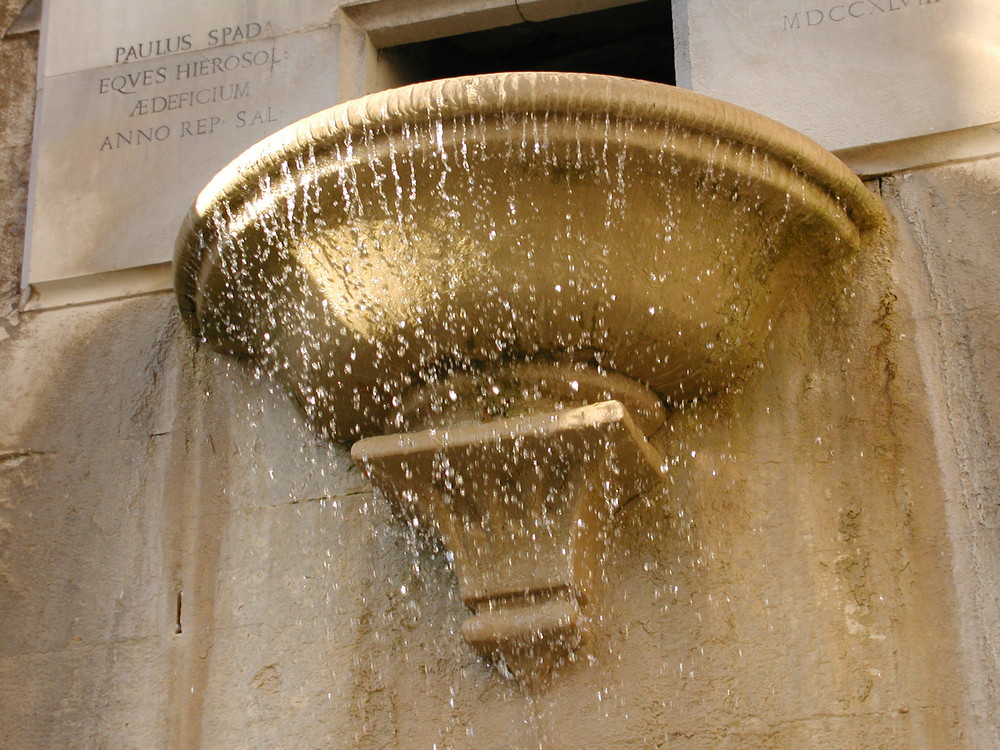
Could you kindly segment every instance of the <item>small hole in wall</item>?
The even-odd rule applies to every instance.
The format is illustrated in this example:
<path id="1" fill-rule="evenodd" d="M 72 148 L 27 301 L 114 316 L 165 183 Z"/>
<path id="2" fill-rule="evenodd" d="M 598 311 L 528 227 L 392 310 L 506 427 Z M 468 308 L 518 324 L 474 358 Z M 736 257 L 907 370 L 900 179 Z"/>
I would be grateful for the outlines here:
<path id="1" fill-rule="evenodd" d="M 455 76 L 513 71 L 550 71 L 606 74 L 676 84 L 671 13 L 669 0 L 646 0 L 613 8 L 540 21 L 531 21 L 530 10 L 521 10 L 524 23 L 381 49 L 379 53 L 379 64 L 387 81 L 399 85 Z"/>

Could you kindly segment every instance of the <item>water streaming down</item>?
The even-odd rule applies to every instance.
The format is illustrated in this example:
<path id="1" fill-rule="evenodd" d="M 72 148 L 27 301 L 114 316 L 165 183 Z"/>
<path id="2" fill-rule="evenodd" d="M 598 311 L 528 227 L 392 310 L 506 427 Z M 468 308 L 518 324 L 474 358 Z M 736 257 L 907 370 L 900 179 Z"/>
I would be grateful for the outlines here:
<path id="1" fill-rule="evenodd" d="M 177 292 L 190 329 L 218 349 L 245 357 L 297 400 L 315 429 L 337 441 L 356 440 L 355 456 L 410 525 L 430 527 L 442 538 L 455 566 L 461 597 L 474 613 L 462 633 L 479 652 L 529 682 L 571 656 L 586 639 L 611 518 L 618 507 L 659 482 L 677 457 L 660 457 L 646 440 L 664 429 L 672 409 L 722 391 L 753 367 L 787 290 L 856 251 L 882 215 L 873 198 L 846 168 L 806 138 L 744 110 L 666 86 L 606 77 L 563 74 L 502 74 L 424 84 L 374 95 L 320 113 L 272 136 L 227 167 L 201 194 L 177 241 Z"/>

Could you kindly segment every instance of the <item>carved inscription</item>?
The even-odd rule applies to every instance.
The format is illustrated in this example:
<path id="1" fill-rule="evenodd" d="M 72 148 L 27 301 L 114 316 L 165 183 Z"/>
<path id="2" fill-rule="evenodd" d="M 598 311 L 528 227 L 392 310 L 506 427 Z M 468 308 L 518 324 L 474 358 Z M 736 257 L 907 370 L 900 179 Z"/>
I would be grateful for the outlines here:
<path id="1" fill-rule="evenodd" d="M 116 47 L 114 51 L 114 60 L 116 64 L 148 59 L 191 50 L 194 42 L 192 33 L 187 33 L 168 38 L 138 42 L 127 45 Z M 235 26 L 227 26 L 209 30 L 206 34 L 206 42 L 208 47 L 245 42 L 259 37 L 265 29 L 260 23 L 253 22 Z"/>
<path id="2" fill-rule="evenodd" d="M 152 145 L 173 139 L 206 136 L 225 128 L 243 128 L 274 123 L 279 119 L 268 104 L 266 87 L 261 83 L 271 70 L 289 57 L 289 53 L 278 50 L 277 42 L 258 40 L 267 26 L 253 22 L 240 25 L 208 29 L 200 40 L 193 32 L 165 39 L 145 41 L 114 47 L 114 57 L 117 67 L 97 81 L 96 96 L 115 98 L 115 108 L 128 120 L 114 125 L 101 138 L 97 149 L 102 152 Z M 186 54 L 180 62 L 170 58 L 191 49 L 197 40 L 206 48 L 195 60 Z M 143 68 L 137 64 L 147 60 Z"/>
<path id="3" fill-rule="evenodd" d="M 893 12 L 939 4 L 942 0 L 853 0 L 828 6 L 782 15 L 782 27 L 784 31 L 792 31 L 867 18 Z"/>

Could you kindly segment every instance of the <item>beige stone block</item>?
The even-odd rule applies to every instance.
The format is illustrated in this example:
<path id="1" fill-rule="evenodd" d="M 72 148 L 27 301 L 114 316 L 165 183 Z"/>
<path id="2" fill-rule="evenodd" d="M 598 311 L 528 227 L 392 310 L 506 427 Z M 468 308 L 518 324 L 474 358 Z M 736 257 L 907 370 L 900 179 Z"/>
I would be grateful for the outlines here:
<path id="1" fill-rule="evenodd" d="M 244 627 L 220 629 L 208 635 L 178 679 L 178 697 L 187 716 L 174 735 L 183 745 L 210 747 L 352 747 L 357 707 L 352 699 L 354 660 L 359 654 L 356 643 L 329 628 L 321 617 L 282 627 L 269 623 L 255 623 Z"/>
<path id="2" fill-rule="evenodd" d="M 907 305 L 911 318 L 905 331 L 915 363 L 909 377 L 917 381 L 931 431 L 924 447 L 919 440 L 908 440 L 907 451 L 927 456 L 916 478 L 923 484 L 932 470 L 940 489 L 939 511 L 947 522 L 947 544 L 938 548 L 939 559 L 950 559 L 948 590 L 941 592 L 951 600 L 958 634 L 953 646 L 964 699 L 961 711 L 970 746 L 991 746 L 1000 741 L 1000 729 L 980 708 L 996 702 L 998 610 L 996 582 L 1000 566 L 1000 551 L 995 530 L 998 526 L 998 463 L 996 433 L 1000 410 L 994 353 L 997 349 L 997 262 L 995 246 L 1000 224 L 995 209 L 1000 161 L 995 158 L 902 174 L 883 180 L 883 192 L 899 224 L 899 246 L 892 265 L 899 299 Z"/>
<path id="3" fill-rule="evenodd" d="M 114 457 L 110 448 L 122 439 L 147 438 L 163 429 L 165 420 L 160 416 L 171 407 L 156 394 L 171 394 L 174 383 L 166 370 L 172 350 L 168 342 L 178 326 L 169 295 L 163 294 L 143 298 L 22 316 L 12 338 L 3 343 L 2 371 L 6 397 L 0 404 L 0 444 L 10 450 L 29 450 L 75 454 L 107 450 L 107 456 Z"/>
<path id="4" fill-rule="evenodd" d="M 710 705 L 736 717 L 769 716 L 774 722 L 818 712 L 836 715 L 878 710 L 900 691 L 892 673 L 893 651 L 901 635 L 888 622 L 892 604 L 868 606 L 874 611 L 844 616 L 859 610 L 851 592 L 838 586 L 835 573 L 821 554 L 803 548 L 792 530 L 763 532 L 741 542 L 737 534 L 716 553 L 707 540 L 684 543 L 677 519 L 654 540 L 647 537 L 655 517 L 668 515 L 655 503 L 632 509 L 622 521 L 617 551 L 623 560 L 608 575 L 609 631 L 601 654 L 623 700 L 634 706 L 653 694 L 675 706 L 670 728 L 695 733 L 713 725 L 712 713 L 687 710 L 697 705 Z M 720 521 L 695 509 L 694 530 Z M 628 674 L 644 673 L 646 686 L 629 685 Z M 866 584 L 878 592 L 886 580 L 872 574 Z M 746 495 L 742 500 L 752 507 L 761 501 Z M 882 677 L 872 677 L 881 666 Z"/>
<path id="5" fill-rule="evenodd" d="M 0 70 L 5 71 L 0 83 L 0 149 L 29 145 L 31 141 L 35 95 L 35 83 L 38 49 L 37 36 L 31 35 L 0 40 Z"/>
<path id="6" fill-rule="evenodd" d="M 216 584 L 204 601 L 197 601 L 197 594 L 184 606 L 195 624 L 208 617 L 214 629 L 240 627 L 266 622 L 277 629 L 316 619 L 325 619 L 330 633 L 349 632 L 352 612 L 358 607 L 358 588 L 365 585 L 372 573 L 372 541 L 389 527 L 392 519 L 372 505 L 371 495 L 287 503 L 277 506 L 247 510 L 233 509 L 225 520 L 218 558 L 214 561 Z"/>
<path id="7" fill-rule="evenodd" d="M 138 441 L 105 441 L 91 434 L 93 448 L 74 451 L 5 451 L 0 460 L 0 526 L 4 544 L 0 561 L 0 624 L 5 636 L 0 644 L 0 655 L 34 654 L 62 650 L 78 643 L 105 644 L 172 632 L 175 617 L 174 588 L 164 556 L 165 536 L 162 499 L 155 485 L 157 457 L 148 444 Z"/>
<path id="8" fill-rule="evenodd" d="M 437 717 L 447 714 L 456 671 L 474 661 L 471 653 L 455 653 L 460 603 L 447 597 L 448 575 L 441 554 L 435 558 L 410 547 L 391 524 L 385 503 L 347 509 L 303 503 L 233 515 L 209 584 L 213 588 L 202 609 L 194 601 L 182 636 L 188 655 L 179 696 L 200 695 L 202 737 L 206 746 L 244 746 L 252 736 L 264 744 L 281 744 L 294 737 L 297 746 L 328 743 L 339 747 L 364 747 L 376 738 L 391 738 L 404 728 L 412 731 L 412 742 L 436 729 Z"/>
<path id="9" fill-rule="evenodd" d="M 174 237 L 183 214 L 207 180 L 241 151 L 281 127 L 336 101 L 337 37 L 329 29 L 229 45 L 212 52 L 192 51 L 148 61 L 130 62 L 47 78 L 39 100 L 37 155 L 33 176 L 35 191 L 30 217 L 29 280 L 35 283 L 166 262 L 172 258 Z"/>
<path id="10" fill-rule="evenodd" d="M 166 6 L 155 2 L 102 2 L 83 7 L 71 0 L 47 0 L 47 21 L 42 33 L 47 41 L 44 75 L 48 78 L 135 60 L 159 60 L 177 51 L 208 51 L 252 39 L 268 39 L 325 25 L 332 19 L 335 4 L 318 0 L 306 0 L 292 3 L 224 1 L 208 4 L 188 2 Z M 81 35 L 80 28 L 88 29 L 89 33 Z"/>
<path id="11" fill-rule="evenodd" d="M 0 446 L 10 451 L 25 450 L 77 454 L 83 451 L 97 452 L 119 441 L 180 441 L 180 452 L 205 450 L 204 460 L 219 467 L 233 466 L 234 481 L 258 488 L 242 495 L 237 483 L 233 494 L 247 508 L 302 499 L 341 496 L 368 488 L 344 449 L 323 440 L 310 431 L 288 398 L 269 381 L 256 379 L 233 358 L 207 353 L 195 355 L 192 341 L 179 324 L 173 297 L 166 293 L 134 299 L 23 315 L 11 339 L 3 342 L 0 366 L 7 396 L 0 404 Z M 189 446 L 184 446 L 186 432 L 194 433 Z"/>
<path id="12" fill-rule="evenodd" d="M 304 500 L 335 499 L 370 491 L 370 487 L 360 471 L 353 464 L 344 446 L 332 443 L 316 435 L 289 397 L 266 378 L 256 378 L 249 372 L 245 362 L 201 349 L 196 355 L 203 366 L 198 374 L 202 382 L 200 390 L 186 391 L 193 428 L 206 433 L 212 439 L 203 460 L 231 468 L 228 502 L 242 512 Z"/>
<path id="13" fill-rule="evenodd" d="M 973 320 L 973 324 L 985 332 L 995 331 L 994 326 L 975 324 L 976 316 L 995 314 L 1000 308 L 1000 264 L 996 252 L 996 239 L 1000 234 L 1000 214 L 996 202 L 997 191 L 1000 186 L 1000 156 L 989 159 L 904 173 L 889 179 L 888 199 L 900 207 L 923 251 L 928 254 L 933 275 L 932 300 L 940 315 L 953 315 L 957 312 Z"/>
<path id="14" fill-rule="evenodd" d="M 1000 424 L 1000 389 L 995 372 L 1000 346 L 1000 264 L 996 252 L 996 239 L 1000 234 L 1000 216 L 995 203 L 1000 182 L 1000 157 L 898 175 L 886 182 L 888 198 L 908 224 L 907 236 L 922 268 L 921 295 L 912 303 L 929 377 L 944 388 L 944 408 L 962 474 L 967 478 L 962 489 L 969 515 L 988 528 L 1000 527 L 1000 507 L 994 500 L 1000 487 L 1000 473 L 994 436 Z"/>
<path id="15" fill-rule="evenodd" d="M 24 245 L 30 152 L 30 146 L 18 146 L 9 148 L 0 148 L 0 242 L 0 330 L 4 326 L 7 309 L 4 303 L 8 301 L 13 305 L 20 289 L 20 274 Z"/>
<path id="16" fill-rule="evenodd" d="M 189 527 L 228 510 L 242 519 L 259 506 L 278 505 L 299 514 L 298 501 L 351 495 L 361 481 L 342 448 L 322 443 L 306 430 L 283 394 L 252 380 L 219 357 L 195 367 L 187 337 L 179 332 L 171 298 L 160 296 L 26 315 L 10 339 L 1 343 L 3 380 L 7 389 L 0 411 L 0 508 L 4 542 L 0 565 L 4 653 L 31 653 L 61 648 L 74 639 L 101 642 L 172 632 L 176 622 L 176 591 L 186 583 L 176 571 L 183 561 L 178 545 Z M 249 540 L 262 538 L 243 526 L 244 535 L 230 542 L 250 555 L 257 549 Z M 289 551 L 282 533 L 267 538 L 277 551 Z"/>
<path id="17" fill-rule="evenodd" d="M 973 0 L 956 4 L 947 0 L 821 0 L 809 2 L 763 0 L 741 3 L 739 9 L 724 0 L 689 0 L 674 6 L 675 27 L 681 50 L 677 73 L 681 85 L 750 108 L 804 133 L 829 149 L 842 149 L 996 122 L 1000 98 L 1000 61 L 994 53 L 1000 37 L 1000 8 L 991 0 Z"/>
<path id="18" fill-rule="evenodd" d="M 169 666 L 167 644 L 158 638 L 116 644 L 96 645 L 77 642 L 57 651 L 0 658 L 0 703 L 3 707 L 3 720 L 0 724 L 0 746 L 25 750 L 39 750 L 56 747 L 111 747 L 135 750 L 162 746 L 168 733 Z"/>
<path id="19" fill-rule="evenodd" d="M 0 3 L 0 28 L 5 29 L 16 19 L 21 12 L 24 3 L 19 0 L 2 0 Z"/>

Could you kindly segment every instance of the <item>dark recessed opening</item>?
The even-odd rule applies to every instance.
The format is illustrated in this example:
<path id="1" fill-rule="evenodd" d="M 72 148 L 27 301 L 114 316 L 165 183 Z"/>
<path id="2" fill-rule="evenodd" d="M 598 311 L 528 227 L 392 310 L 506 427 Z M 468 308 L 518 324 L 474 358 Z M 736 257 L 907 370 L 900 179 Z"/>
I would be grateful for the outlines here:
<path id="1" fill-rule="evenodd" d="M 474 74 L 514 71 L 547 71 L 597 73 L 635 78 L 670 84 L 676 84 L 670 0 L 647 0 L 619 7 L 539 22 L 526 21 L 515 25 L 381 49 L 380 62 L 389 67 L 397 84 Z"/>

